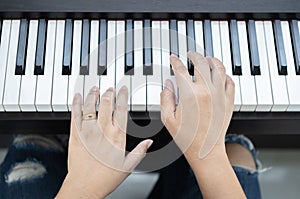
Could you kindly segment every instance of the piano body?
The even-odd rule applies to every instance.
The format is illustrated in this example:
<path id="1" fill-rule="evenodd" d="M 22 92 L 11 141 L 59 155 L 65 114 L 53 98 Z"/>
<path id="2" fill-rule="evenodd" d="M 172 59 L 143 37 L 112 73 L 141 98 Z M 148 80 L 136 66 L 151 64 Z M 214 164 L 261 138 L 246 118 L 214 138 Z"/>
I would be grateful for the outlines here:
<path id="1" fill-rule="evenodd" d="M 71 1 L 49 0 L 1 0 L 0 8 L 0 133 L 68 133 L 72 98 L 75 91 L 80 91 L 84 96 L 92 85 L 99 86 L 101 93 L 111 86 L 127 85 L 131 94 L 129 105 L 128 144 L 129 148 L 144 137 L 152 137 L 154 144 L 153 148 L 159 148 L 170 141 L 170 137 L 160 121 L 159 104 L 159 96 L 164 80 L 168 78 L 174 80 L 169 64 L 169 53 L 175 53 L 185 62 L 192 77 L 192 66 L 186 59 L 187 50 L 197 51 L 218 58 L 224 62 L 227 72 L 234 80 L 236 85 L 235 108 L 232 120 L 228 131 L 234 133 L 243 133 L 254 139 L 258 146 L 285 147 L 299 146 L 300 124 L 300 6 L 299 0 L 233 0 L 227 1 L 207 0 L 152 0 L 75 0 Z"/>

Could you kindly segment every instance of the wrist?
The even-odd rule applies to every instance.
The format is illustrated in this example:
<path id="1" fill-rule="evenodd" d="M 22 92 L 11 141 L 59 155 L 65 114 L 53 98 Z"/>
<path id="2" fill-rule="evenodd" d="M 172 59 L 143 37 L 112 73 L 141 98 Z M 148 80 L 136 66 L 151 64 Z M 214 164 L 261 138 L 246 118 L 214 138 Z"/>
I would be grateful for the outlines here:
<path id="1" fill-rule="evenodd" d="M 93 191 L 93 189 L 89 183 L 82 183 L 78 181 L 80 180 L 73 177 L 72 177 L 68 174 L 65 179 L 56 197 L 55 196 L 56 199 L 65 198 L 83 198 L 96 199 L 100 199 L 105 198 L 105 194 L 100 193 L 99 190 L 97 192 Z"/>
<path id="2" fill-rule="evenodd" d="M 194 154 L 185 153 L 185 156 L 187 160 L 192 168 L 193 170 L 195 166 L 196 168 L 202 170 L 200 169 L 207 170 L 212 165 L 222 166 L 223 165 L 229 163 L 229 161 L 226 153 L 225 144 L 219 144 L 221 145 L 216 145 L 212 150 L 206 157 L 201 159 L 199 154 L 201 153 L 198 151 Z"/>

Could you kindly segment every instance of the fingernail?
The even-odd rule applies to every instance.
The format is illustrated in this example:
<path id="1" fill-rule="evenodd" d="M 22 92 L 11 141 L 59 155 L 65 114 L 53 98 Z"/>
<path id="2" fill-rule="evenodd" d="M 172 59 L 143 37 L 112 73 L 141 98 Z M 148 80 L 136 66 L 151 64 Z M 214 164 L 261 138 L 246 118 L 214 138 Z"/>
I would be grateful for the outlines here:
<path id="1" fill-rule="evenodd" d="M 114 89 L 115 88 L 111 87 L 106 90 L 108 91 L 114 91 Z"/>
<path id="2" fill-rule="evenodd" d="M 213 65 L 213 61 L 212 57 L 206 57 L 206 59 L 210 65 Z"/>
<path id="3" fill-rule="evenodd" d="M 97 86 L 93 86 L 91 90 L 91 91 L 95 92 L 99 89 L 98 88 Z"/>
<path id="4" fill-rule="evenodd" d="M 121 90 L 128 90 L 127 85 L 126 87 L 125 85 L 121 87 Z"/>
<path id="5" fill-rule="evenodd" d="M 81 97 L 82 96 L 78 93 L 77 92 L 74 96 L 74 100 L 75 102 L 79 102 L 79 101 Z"/>
<path id="6" fill-rule="evenodd" d="M 153 142 L 153 140 L 148 140 L 147 143 L 146 147 L 147 145 L 147 149 L 149 149 L 151 146 Z"/>

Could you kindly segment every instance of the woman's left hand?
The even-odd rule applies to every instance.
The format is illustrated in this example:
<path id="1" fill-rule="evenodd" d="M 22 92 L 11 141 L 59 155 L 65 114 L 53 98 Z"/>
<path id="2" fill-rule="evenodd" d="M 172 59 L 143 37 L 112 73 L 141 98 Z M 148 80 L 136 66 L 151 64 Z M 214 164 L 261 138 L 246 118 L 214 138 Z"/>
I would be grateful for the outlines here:
<path id="1" fill-rule="evenodd" d="M 82 110 L 82 102 L 80 94 L 76 94 L 73 101 L 72 110 L 71 128 L 69 144 L 68 167 L 68 173 L 62 187 L 56 198 L 103 198 L 117 188 L 118 185 L 126 178 L 145 156 L 148 148 L 152 145 L 152 140 L 145 140 L 140 143 L 125 157 L 126 134 L 128 111 L 128 91 L 126 87 L 121 88 L 117 96 L 115 105 L 115 91 L 111 88 L 106 91 L 102 96 L 99 105 L 98 116 L 96 119 L 96 106 L 99 96 L 99 88 L 93 87 L 85 100 L 83 111 Z M 92 116 L 91 120 L 86 116 Z"/>

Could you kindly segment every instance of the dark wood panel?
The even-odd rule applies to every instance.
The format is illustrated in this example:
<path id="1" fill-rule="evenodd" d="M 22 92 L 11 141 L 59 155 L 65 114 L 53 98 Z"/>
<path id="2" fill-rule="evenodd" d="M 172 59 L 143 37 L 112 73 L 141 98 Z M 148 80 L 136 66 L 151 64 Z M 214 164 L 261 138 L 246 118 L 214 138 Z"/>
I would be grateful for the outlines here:
<path id="1" fill-rule="evenodd" d="M 16 12 L 14 11 L 39 12 L 113 12 L 143 12 L 178 13 L 258 13 L 276 13 L 280 12 L 285 13 L 298 13 L 300 9 L 300 5 L 298 0 L 227 0 L 223 1 L 217 0 L 184 0 L 186 1 L 178 0 L 74 0 L 70 1 L 62 0 L 17 0 L 0 0 L 0 11 L 3 12 L 9 11 Z"/>
<path id="2" fill-rule="evenodd" d="M 86 17 L 91 18 L 112 18 L 116 19 L 133 18 L 141 18 L 164 19 L 176 18 L 180 19 L 193 18 L 201 18 L 224 19 L 236 18 L 241 19 L 245 18 L 264 19 L 271 19 L 278 18 L 282 19 L 295 18 L 300 18 L 300 4 L 298 0 L 225 0 L 227 1 L 214 0 L 164 0 L 79 0 L 66 1 L 62 0 L 13 0 L 0 0 L 0 17 L 10 18 L 13 17 L 29 17 L 38 18 L 42 17 L 51 18 L 82 18 Z"/>
<path id="3" fill-rule="evenodd" d="M 227 132 L 247 135 L 252 138 L 257 142 L 259 147 L 300 147 L 300 112 L 282 113 L 257 113 L 238 112 L 233 114 L 233 118 Z M 70 125 L 70 113 L 10 113 L 0 113 L 0 134 L 32 133 L 43 134 L 65 134 L 69 133 Z M 129 114 L 128 128 L 127 145 L 129 148 L 134 146 L 143 139 L 148 137 L 156 140 L 153 150 L 163 147 L 165 144 L 169 143 L 171 139 L 167 131 L 160 120 L 160 112 L 154 112 L 149 113 L 143 112 L 134 112 Z"/>

